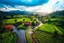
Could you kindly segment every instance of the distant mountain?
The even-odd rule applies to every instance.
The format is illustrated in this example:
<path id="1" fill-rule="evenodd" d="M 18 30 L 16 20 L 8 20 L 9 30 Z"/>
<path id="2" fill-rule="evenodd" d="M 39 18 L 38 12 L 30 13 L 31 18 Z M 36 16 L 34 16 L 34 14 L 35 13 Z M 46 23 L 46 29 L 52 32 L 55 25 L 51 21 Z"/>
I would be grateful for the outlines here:
<path id="1" fill-rule="evenodd" d="M 50 16 L 64 16 L 64 10 L 60 11 L 58 11 L 50 13 Z"/>
<path id="2" fill-rule="evenodd" d="M 0 15 L 15 15 L 20 14 L 24 15 L 31 14 L 31 12 L 25 11 L 21 11 L 17 10 L 15 11 L 16 10 L 7 12 L 0 11 Z"/>
<path id="3" fill-rule="evenodd" d="M 46 12 L 34 12 L 34 14 L 39 14 L 37 15 L 44 16 L 50 14 Z"/>
<path id="4" fill-rule="evenodd" d="M 45 12 L 34 12 L 24 11 L 15 10 L 7 12 L 0 11 L 0 15 L 19 15 L 17 14 L 26 15 L 33 14 L 37 14 L 41 16 L 44 16 L 49 14 L 49 13 Z M 64 10 L 62 11 L 57 11 L 50 13 L 51 17 L 52 16 L 64 16 Z"/>

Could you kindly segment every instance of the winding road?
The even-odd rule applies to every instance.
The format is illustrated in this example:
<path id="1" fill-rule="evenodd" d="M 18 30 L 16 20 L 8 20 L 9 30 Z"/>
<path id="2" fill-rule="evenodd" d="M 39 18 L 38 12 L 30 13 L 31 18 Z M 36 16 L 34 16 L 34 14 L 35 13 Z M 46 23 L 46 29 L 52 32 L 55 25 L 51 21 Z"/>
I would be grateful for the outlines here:
<path id="1" fill-rule="evenodd" d="M 13 28 L 13 32 L 16 33 L 17 37 L 17 43 L 26 43 L 25 31 L 26 30 L 17 30 L 17 29 L 14 25 Z"/>
<path id="2" fill-rule="evenodd" d="M 44 24 L 41 22 L 40 21 L 40 25 L 37 26 L 33 29 L 31 28 L 28 33 L 29 35 L 33 33 L 33 30 L 38 28 Z M 38 19 L 37 20 L 38 22 Z"/>
<path id="3" fill-rule="evenodd" d="M 40 23 L 40 24 L 33 29 L 31 28 L 28 32 L 28 34 L 32 42 L 32 43 L 36 43 L 37 42 L 33 39 L 32 38 L 31 34 L 32 35 L 33 34 L 33 30 L 38 28 L 44 24 L 41 22 Z M 38 19 L 37 20 L 38 22 Z"/>

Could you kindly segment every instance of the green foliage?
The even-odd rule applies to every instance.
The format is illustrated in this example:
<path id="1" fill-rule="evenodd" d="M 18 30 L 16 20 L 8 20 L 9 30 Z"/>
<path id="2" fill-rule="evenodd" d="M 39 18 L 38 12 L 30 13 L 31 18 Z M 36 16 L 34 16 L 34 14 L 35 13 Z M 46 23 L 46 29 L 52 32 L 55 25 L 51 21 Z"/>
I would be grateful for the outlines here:
<path id="1" fill-rule="evenodd" d="M 12 19 L 14 15 L 11 15 L 11 17 Z"/>
<path id="2" fill-rule="evenodd" d="M 55 31 L 55 29 L 58 33 L 58 34 L 62 35 L 63 33 L 61 30 L 54 25 L 48 24 L 44 24 L 37 29 L 40 31 L 44 31 L 50 33 L 54 33 Z M 35 29 L 34 31 L 36 31 Z"/>
<path id="3" fill-rule="evenodd" d="M 52 20 L 48 19 L 48 23 L 51 23 L 51 21 Z"/>
<path id="4" fill-rule="evenodd" d="M 49 34 L 45 32 L 40 31 L 36 31 L 33 35 L 33 37 L 36 41 L 38 43 L 64 43 L 63 39 L 64 41 L 64 38 L 61 38 L 57 37 L 59 38 L 55 38 L 54 39 L 53 34 Z"/>
<path id="5" fill-rule="evenodd" d="M 13 21 L 17 22 L 17 19 L 16 19 Z"/>
<path id="6" fill-rule="evenodd" d="M 25 19 L 22 20 L 25 21 Z"/>
<path id="7" fill-rule="evenodd" d="M 2 34 L 0 35 L 2 35 L 2 39 L 1 39 L 0 43 L 15 43 L 16 41 L 16 35 L 14 34 L 9 33 L 11 32 L 6 32 Z"/>
<path id="8" fill-rule="evenodd" d="M 11 43 L 16 43 L 17 38 L 16 34 L 13 33 L 13 35 L 12 33 L 13 37 L 11 41 Z"/>
<path id="9" fill-rule="evenodd" d="M 37 25 L 35 24 L 37 23 L 33 21 L 31 24 L 33 26 Z"/>
<path id="10" fill-rule="evenodd" d="M 49 16 L 56 17 L 64 16 L 64 10 L 60 11 L 57 11 L 49 14 L 51 15 Z"/>
<path id="11" fill-rule="evenodd" d="M 3 16 L 0 16 L 0 34 L 2 34 L 4 32 L 3 27 Z"/>
<path id="12" fill-rule="evenodd" d="M 30 28 L 26 30 L 26 37 L 27 43 L 32 43 L 31 39 L 30 38 L 28 33 L 30 29 Z"/>
<path id="13" fill-rule="evenodd" d="M 57 31 L 55 31 L 53 35 L 54 38 L 58 38 L 58 36 L 59 36 Z"/>
<path id="14" fill-rule="evenodd" d="M 3 23 L 8 24 L 15 24 L 15 21 L 20 22 L 24 20 L 22 19 L 25 19 L 25 23 L 27 21 L 31 22 L 30 18 L 20 18 L 16 18 L 16 21 L 15 18 L 13 18 L 9 19 L 3 20 Z"/>
<path id="15" fill-rule="evenodd" d="M 18 28 L 18 29 L 22 29 L 23 30 L 27 29 L 27 27 L 23 25 L 19 25 Z"/>

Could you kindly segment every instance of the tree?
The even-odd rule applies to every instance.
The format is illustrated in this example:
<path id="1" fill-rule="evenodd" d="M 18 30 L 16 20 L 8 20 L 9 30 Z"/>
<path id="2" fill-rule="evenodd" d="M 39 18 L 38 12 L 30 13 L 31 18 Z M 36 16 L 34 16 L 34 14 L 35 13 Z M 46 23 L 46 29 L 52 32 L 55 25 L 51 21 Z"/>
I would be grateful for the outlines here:
<path id="1" fill-rule="evenodd" d="M 50 21 L 52 20 L 48 19 L 48 23 L 52 22 Z"/>
<path id="2" fill-rule="evenodd" d="M 25 19 L 22 20 L 25 21 Z"/>
<path id="3" fill-rule="evenodd" d="M 2 33 L 4 33 L 3 25 L 3 21 L 4 17 L 2 16 L 0 16 L 0 39 L 2 42 Z"/>
<path id="4" fill-rule="evenodd" d="M 3 19 L 6 19 L 6 16 L 2 16 Z"/>
<path id="5" fill-rule="evenodd" d="M 37 14 L 35 14 L 35 16 L 37 19 L 39 15 Z"/>
<path id="6" fill-rule="evenodd" d="M 45 20 L 43 19 L 40 21 L 43 23 L 45 23 Z"/>
<path id="7" fill-rule="evenodd" d="M 3 18 L 5 17 L 1 16 L 0 17 L 0 34 L 4 32 L 3 29 Z"/>
<path id="8" fill-rule="evenodd" d="M 13 15 L 11 15 L 11 18 L 13 18 Z"/>
<path id="9" fill-rule="evenodd" d="M 31 25 L 34 26 L 37 24 L 34 22 L 32 22 Z"/>
<path id="10" fill-rule="evenodd" d="M 17 22 L 17 19 L 16 19 L 13 21 Z"/>

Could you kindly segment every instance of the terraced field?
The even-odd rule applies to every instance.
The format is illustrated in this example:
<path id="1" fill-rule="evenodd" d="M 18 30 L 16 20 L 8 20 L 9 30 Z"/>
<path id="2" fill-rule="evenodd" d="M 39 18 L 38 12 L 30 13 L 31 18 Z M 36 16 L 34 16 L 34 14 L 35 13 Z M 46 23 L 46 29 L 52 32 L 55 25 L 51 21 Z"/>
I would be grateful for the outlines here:
<path id="1" fill-rule="evenodd" d="M 59 38 L 54 38 L 52 34 L 49 34 L 45 32 L 40 31 L 36 31 L 33 35 L 33 37 L 36 41 L 38 43 L 64 43 L 63 39 L 64 41 L 64 38 L 58 37 Z"/>
<path id="2" fill-rule="evenodd" d="M 54 25 L 50 24 L 43 24 L 43 25 L 39 27 L 40 28 L 33 30 L 35 31 L 39 30 L 40 31 L 44 31 L 50 33 L 54 33 L 55 31 L 55 29 L 58 33 L 58 34 L 62 35 L 63 33 L 61 30 Z"/>
<path id="3" fill-rule="evenodd" d="M 16 35 L 14 34 L 9 33 L 11 32 L 6 32 L 2 34 L 2 39 L 1 37 L 0 43 L 16 43 Z"/>
<path id="4" fill-rule="evenodd" d="M 38 28 L 36 29 L 34 29 L 33 33 L 34 31 L 33 35 L 33 39 L 35 39 L 37 43 L 64 43 L 63 39 L 64 41 L 64 38 L 61 36 L 63 35 L 63 31 L 61 30 L 59 30 L 61 29 L 56 26 L 51 24 L 46 24 L 48 23 L 44 24 Z M 58 37 L 54 37 L 54 35 L 56 36 Z M 56 30 L 57 33 L 55 33 Z"/>

